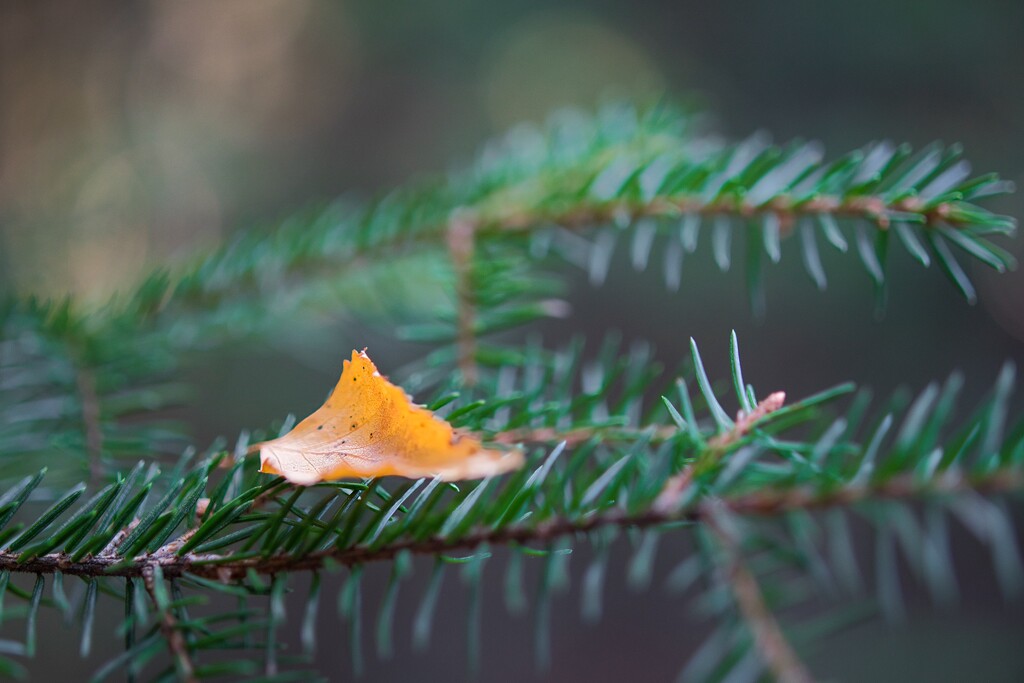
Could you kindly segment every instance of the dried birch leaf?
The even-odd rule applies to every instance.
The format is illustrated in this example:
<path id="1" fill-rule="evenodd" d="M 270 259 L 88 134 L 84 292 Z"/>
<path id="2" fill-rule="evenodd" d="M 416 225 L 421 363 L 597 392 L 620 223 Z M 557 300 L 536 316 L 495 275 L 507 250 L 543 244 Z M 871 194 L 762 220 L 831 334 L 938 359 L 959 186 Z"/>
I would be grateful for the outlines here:
<path id="1" fill-rule="evenodd" d="M 521 452 L 486 449 L 475 437 L 455 432 L 451 425 L 425 408 L 414 404 L 408 395 L 381 375 L 366 353 L 353 351 L 351 359 L 345 361 L 341 377 L 327 402 L 283 437 L 254 445 L 251 450 L 260 452 L 261 472 L 281 475 L 295 484 L 304 485 L 350 477 L 373 477 L 395 475 L 413 478 L 440 476 L 446 480 L 474 479 L 502 473 L 521 466 L 523 460 Z"/>

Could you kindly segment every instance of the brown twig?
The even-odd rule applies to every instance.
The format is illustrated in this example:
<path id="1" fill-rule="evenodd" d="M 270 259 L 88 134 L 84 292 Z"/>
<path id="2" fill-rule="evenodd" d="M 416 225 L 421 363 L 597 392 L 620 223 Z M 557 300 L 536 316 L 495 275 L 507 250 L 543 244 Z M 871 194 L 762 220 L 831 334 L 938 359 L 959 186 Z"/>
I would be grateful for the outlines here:
<path id="1" fill-rule="evenodd" d="M 104 548 L 99 553 L 100 556 L 115 556 L 117 548 L 137 526 L 140 522 L 139 518 L 134 518 L 126 527 L 117 532 Z"/>
<path id="2" fill-rule="evenodd" d="M 667 514 L 679 509 L 684 501 L 686 492 L 690 489 L 693 480 L 695 468 L 695 462 L 690 462 L 677 474 L 667 480 L 653 505 L 654 509 Z"/>
<path id="3" fill-rule="evenodd" d="M 198 529 L 198 526 L 189 529 L 176 538 L 166 543 L 155 551 L 153 556 L 170 556 L 175 554 L 179 548 L 180 548 L 193 537 Z"/>
<path id="4" fill-rule="evenodd" d="M 20 553 L 0 551 L 0 570 L 36 574 L 59 571 L 66 575 L 141 577 L 147 567 L 159 565 L 167 578 L 190 574 L 226 581 L 242 578 L 251 570 L 263 574 L 322 569 L 326 564 L 354 565 L 393 559 L 398 553 L 433 554 L 471 550 L 483 544 L 542 543 L 572 534 L 589 532 L 604 527 L 646 527 L 679 521 L 704 522 L 704 512 L 699 508 L 684 512 L 652 510 L 632 515 L 616 510 L 579 519 L 556 519 L 533 525 L 480 530 L 452 540 L 437 537 L 396 542 L 377 549 L 361 547 L 328 550 L 299 557 L 287 555 L 233 559 L 228 555 L 186 553 L 182 555 L 142 556 L 131 562 L 115 556 L 99 556 L 73 561 L 65 554 L 50 554 L 20 561 Z M 850 505 L 869 499 L 905 499 L 970 493 L 987 494 L 1021 492 L 1024 488 L 1024 475 L 1014 471 L 995 471 L 974 479 L 950 474 L 924 484 L 909 476 L 896 478 L 874 486 L 850 487 L 823 493 L 814 489 L 770 490 L 721 500 L 726 509 L 737 515 L 773 516 L 792 510 L 809 510 Z"/>
<path id="5" fill-rule="evenodd" d="M 601 225 L 623 215 L 630 220 L 646 217 L 673 217 L 684 213 L 705 216 L 738 216 L 747 219 L 774 213 L 783 228 L 788 229 L 802 217 L 826 214 L 839 217 L 859 218 L 871 221 L 880 229 L 888 229 L 890 221 L 888 213 L 894 211 L 920 215 L 928 226 L 944 223 L 958 228 L 957 222 L 950 218 L 952 206 L 947 202 L 929 208 L 918 198 L 908 198 L 891 204 L 881 197 L 871 196 L 854 197 L 847 199 L 825 195 L 806 202 L 798 202 L 786 197 L 781 197 L 766 205 L 752 205 L 727 197 L 710 202 L 698 196 L 683 196 L 659 197 L 643 204 L 634 200 L 619 200 L 557 212 L 523 211 L 519 213 L 512 212 L 483 221 L 478 232 L 483 233 L 526 230 L 534 226 L 555 224 L 571 229 L 578 229 L 590 225 Z"/>
<path id="6" fill-rule="evenodd" d="M 759 421 L 783 407 L 786 396 L 785 392 L 779 391 L 773 393 L 758 403 L 756 407 L 749 413 L 739 412 L 733 428 L 714 437 L 709 442 L 709 447 L 713 449 L 725 449 L 741 439 L 753 429 Z"/>
<path id="7" fill-rule="evenodd" d="M 741 548 L 714 504 L 702 506 L 702 519 L 725 554 L 724 574 L 742 617 L 753 635 L 755 645 L 773 675 L 773 679 L 781 683 L 811 683 L 813 679 L 785 637 L 780 626 L 765 601 L 756 578 L 744 562 Z"/>
<path id="8" fill-rule="evenodd" d="M 169 609 L 165 609 L 157 598 L 156 591 L 154 564 L 150 563 L 142 567 L 141 572 L 145 587 L 151 601 L 160 613 L 160 629 L 166 642 L 171 655 L 175 660 L 180 679 L 189 683 L 193 683 L 197 680 L 195 676 L 195 668 L 190 656 L 187 644 L 175 617 Z"/>

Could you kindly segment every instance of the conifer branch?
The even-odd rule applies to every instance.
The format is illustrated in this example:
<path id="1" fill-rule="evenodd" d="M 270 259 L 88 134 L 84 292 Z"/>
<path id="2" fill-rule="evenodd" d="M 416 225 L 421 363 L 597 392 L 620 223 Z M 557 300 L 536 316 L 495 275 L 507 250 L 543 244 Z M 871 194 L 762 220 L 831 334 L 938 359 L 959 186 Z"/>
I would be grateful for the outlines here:
<path id="1" fill-rule="evenodd" d="M 157 553 L 132 559 L 106 554 L 76 560 L 61 552 L 26 559 L 18 553 L 0 551 L 0 571 L 27 574 L 46 574 L 58 571 L 67 576 L 92 577 L 110 576 L 144 578 L 158 566 L 166 579 L 192 575 L 224 581 L 243 579 L 251 572 L 269 575 L 300 571 L 315 571 L 330 565 L 353 566 L 394 559 L 399 554 L 433 555 L 472 550 L 481 546 L 545 544 L 574 534 L 589 533 L 606 527 L 645 528 L 680 522 L 708 524 L 709 508 L 705 505 L 696 505 L 685 510 L 670 512 L 654 509 L 632 513 L 614 510 L 581 518 L 556 518 L 530 526 L 513 525 L 491 529 L 479 529 L 454 538 L 439 536 L 422 539 L 401 540 L 376 548 L 359 547 L 331 549 L 304 555 L 277 555 L 233 558 L 230 554 L 198 553 Z M 735 497 L 714 499 L 714 504 L 736 516 L 773 517 L 796 511 L 810 511 L 848 507 L 871 501 L 912 501 L 974 494 L 992 496 L 1024 493 L 1024 473 L 1015 469 L 971 477 L 952 472 L 928 482 L 917 481 L 909 475 L 878 484 L 821 491 L 811 487 L 758 491 Z"/>
<path id="2" fill-rule="evenodd" d="M 432 186 L 403 189 L 362 207 L 303 214 L 270 234 L 244 235 L 180 272 L 158 271 L 130 296 L 94 312 L 66 302 L 12 301 L 0 305 L 0 450 L 22 460 L 54 453 L 54 444 L 74 444 L 93 482 L 111 481 L 72 511 L 85 487 L 61 491 L 58 476 L 78 483 L 84 476 L 70 467 L 29 475 L 0 495 L 0 596 L 11 590 L 30 599 L 29 622 L 43 601 L 43 575 L 54 573 L 54 598 L 61 603 L 64 575 L 89 580 L 88 619 L 105 578 L 125 576 L 128 619 L 134 622 L 133 581 L 140 578 L 158 614 L 138 643 L 131 628 L 121 663 L 144 660 L 166 647 L 178 677 L 189 681 L 211 673 L 191 658 L 209 649 L 255 647 L 245 609 L 225 632 L 190 616 L 166 593 L 184 583 L 241 597 L 264 594 L 259 576 L 351 566 L 342 606 L 358 639 L 358 570 L 363 563 L 395 561 L 388 611 L 410 554 L 436 556 L 440 568 L 451 553 L 501 546 L 550 548 L 564 539 L 593 537 L 596 546 L 622 528 L 642 528 L 645 540 L 675 528 L 707 528 L 723 550 L 708 561 L 721 570 L 771 672 L 782 681 L 810 680 L 771 613 L 744 550 L 760 537 L 732 537 L 724 517 L 807 519 L 810 511 L 926 501 L 957 515 L 991 547 L 999 578 L 1009 587 L 1024 585 L 1010 518 L 991 497 L 1024 494 L 1024 422 L 1009 424 L 1013 367 L 1006 365 L 988 399 L 966 423 L 950 429 L 960 380 L 929 387 L 908 407 L 893 401 L 873 423 L 858 396 L 845 417 L 822 416 L 821 404 L 852 389 L 845 385 L 784 407 L 781 391 L 760 401 L 743 379 L 733 338 L 733 384 L 740 409 L 734 420 L 721 406 L 693 344 L 699 417 L 682 378 L 677 407 L 668 396 L 652 407 L 663 374 L 647 352 L 605 344 L 593 363 L 576 347 L 552 352 L 537 346 L 488 346 L 487 333 L 520 326 L 555 312 L 565 264 L 583 267 L 597 284 L 624 235 L 637 270 L 646 268 L 654 245 L 664 245 L 666 286 L 678 290 L 683 251 L 693 252 L 710 223 L 715 261 L 728 270 L 734 234 L 745 240 L 752 296 L 759 290 L 760 258 L 781 259 L 781 239 L 791 235 L 815 284 L 825 287 L 818 237 L 845 253 L 850 232 L 857 254 L 880 292 L 891 240 L 924 265 L 936 262 L 969 300 L 975 291 L 952 249 L 1001 271 L 1013 266 L 1012 256 L 988 238 L 1012 233 L 1016 223 L 977 204 L 1013 188 L 993 175 L 972 178 L 958 147 L 930 146 L 913 157 L 909 148 L 876 143 L 826 164 L 816 144 L 771 145 L 759 137 L 725 145 L 694 134 L 685 117 L 659 110 L 596 116 L 566 135 L 556 122 L 526 143 L 517 136 L 491 146 L 474 167 Z M 160 382 L 178 369 L 177 356 L 199 338 L 210 345 L 276 324 L 274 316 L 346 304 L 360 314 L 374 297 L 422 325 L 409 339 L 440 345 L 407 391 L 431 391 L 454 427 L 530 453 L 530 468 L 454 488 L 437 479 L 392 484 L 370 479 L 285 490 L 285 481 L 256 474 L 241 438 L 233 457 L 219 445 L 200 455 L 188 450 L 171 472 L 159 472 L 158 455 L 182 452 L 157 419 L 169 393 Z M 266 672 L 278 673 L 274 632 L 283 613 L 284 580 L 272 587 Z M 630 576 L 649 575 L 655 544 L 642 542 Z M 802 572 L 813 549 L 796 548 L 772 558 Z M 38 576 L 31 596 L 8 583 L 14 573 Z M 116 471 L 116 460 L 147 458 L 129 473 Z M 551 562 L 540 591 L 546 600 L 558 567 Z M 88 359 L 71 364 L 68 347 L 89 349 Z M 408 271 L 422 261 L 432 290 Z M 914 539 L 913 522 L 901 521 L 901 543 Z M 49 500 L 43 511 L 22 511 L 27 500 Z M 377 297 L 344 296 L 369 284 Z M 252 662 L 235 662 L 234 674 L 251 673 Z M 423 316 L 424 291 L 455 295 L 432 297 Z M 786 440 L 782 433 L 797 424 L 799 440 Z M 138 415 L 154 421 L 136 430 Z M 942 562 L 920 562 L 930 572 Z"/>
<path id="3" fill-rule="evenodd" d="M 814 236 L 816 231 L 843 252 L 847 242 L 835 219 L 871 226 L 881 235 L 890 232 L 925 266 L 935 260 L 970 300 L 974 292 L 950 246 L 1001 271 L 1014 265 L 1013 257 L 985 236 L 1013 233 L 1015 221 L 989 212 L 975 202 L 1013 190 L 1012 184 L 991 175 L 973 177 L 958 148 L 933 145 L 913 156 L 909 147 L 876 143 L 827 163 L 816 143 L 771 146 L 759 137 L 724 145 L 696 138 L 684 116 L 662 112 L 633 112 L 635 126 L 619 129 L 615 118 L 596 117 L 580 126 L 594 137 L 587 145 L 564 148 L 557 126 L 539 132 L 540 148 L 524 151 L 518 137 L 492 145 L 477 164 L 448 182 L 398 191 L 362 208 L 333 207 L 290 220 L 272 235 L 244 236 L 181 273 L 157 273 L 142 285 L 124 312 L 130 318 L 160 320 L 182 315 L 203 318 L 239 306 L 252 296 L 310 302 L 288 294 L 320 282 L 357 281 L 372 270 L 430 250 L 463 258 L 450 250 L 453 234 L 461 253 L 470 245 L 550 232 L 553 225 L 581 232 L 612 225 L 625 228 L 654 220 L 665 233 L 681 218 L 687 222 L 687 249 L 692 250 L 702 219 L 734 219 L 761 227 L 765 244 L 756 246 L 778 261 L 777 239 L 806 222 L 811 234 L 799 242 L 807 268 L 820 288 L 826 284 Z M 858 243 L 857 252 L 876 281 L 884 276 L 884 248 Z M 459 322 L 464 347 L 469 343 L 469 310 L 459 295 Z M 246 316 L 228 316 L 235 331 Z"/>
<path id="4" fill-rule="evenodd" d="M 887 230 L 894 220 L 910 220 L 919 225 L 931 227 L 945 224 L 960 230 L 974 222 L 957 212 L 951 202 L 931 206 L 917 199 L 906 199 L 894 202 L 878 196 L 845 198 L 838 195 L 825 195 L 806 201 L 798 201 L 782 196 L 767 204 L 755 205 L 732 198 L 709 201 L 700 197 L 676 196 L 656 197 L 646 202 L 630 200 L 581 204 L 571 209 L 559 212 L 522 210 L 479 220 L 473 227 L 482 237 L 544 229 L 556 225 L 578 231 L 615 222 L 632 222 L 642 218 L 674 219 L 684 215 L 694 215 L 706 218 L 725 217 L 752 219 L 774 216 L 785 231 L 790 231 L 801 218 L 816 218 L 824 216 L 865 220 L 881 230 Z"/>

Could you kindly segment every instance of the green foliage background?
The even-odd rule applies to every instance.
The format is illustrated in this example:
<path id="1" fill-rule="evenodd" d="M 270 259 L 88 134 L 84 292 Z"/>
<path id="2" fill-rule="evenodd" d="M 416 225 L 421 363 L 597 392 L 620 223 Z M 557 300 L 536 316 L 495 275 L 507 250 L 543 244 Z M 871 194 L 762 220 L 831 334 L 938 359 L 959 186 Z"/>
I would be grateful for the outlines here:
<path id="1" fill-rule="evenodd" d="M 23 153 L 5 156 L 3 196 L 3 279 L 16 292 L 77 290 L 82 297 L 131 280 L 146 266 L 126 247 L 141 235 L 151 262 L 191 242 L 214 242 L 211 225 L 268 232 L 297 205 L 353 188 L 358 195 L 404 183 L 410 175 L 459 165 L 481 141 L 520 119 L 539 119 L 566 101 L 590 106 L 606 87 L 650 100 L 659 90 L 701 92 L 721 119 L 716 128 L 738 139 L 763 126 L 783 142 L 796 135 L 823 140 L 833 154 L 884 136 L 923 145 L 933 139 L 961 140 L 977 168 L 1020 179 L 1020 89 L 1007 88 L 1021 57 L 1013 37 L 1021 19 L 1016 5 L 828 8 L 792 5 L 772 11 L 739 2 L 700 8 L 655 3 L 636 9 L 580 5 L 556 11 L 525 5 L 482 10 L 441 3 L 400 19 L 356 3 L 340 10 L 312 2 L 298 20 L 275 12 L 271 4 L 249 15 L 263 18 L 270 36 L 292 25 L 293 46 L 265 62 L 293 77 L 276 104 L 246 94 L 246 71 L 217 70 L 217 45 L 231 46 L 223 22 L 193 44 L 172 28 L 207 25 L 196 6 L 178 15 L 163 7 L 138 15 L 119 13 L 110 35 L 74 13 L 44 23 L 39 10 L 15 9 L 4 26 L 5 73 L 46 78 L 7 78 L 5 142 Z M 884 318 L 877 323 L 870 280 L 853 255 L 842 258 L 822 248 L 831 288 L 822 296 L 807 283 L 789 239 L 781 268 L 766 267 L 768 315 L 758 324 L 751 317 L 741 272 L 718 273 L 705 237 L 700 255 L 686 260 L 679 294 L 666 293 L 658 273 L 630 273 L 630 245 L 620 244 L 603 285 L 592 288 L 585 267 L 567 283 L 573 317 L 539 323 L 546 347 L 558 348 L 581 330 L 597 345 L 608 329 L 621 329 L 627 341 L 653 340 L 656 357 L 672 367 L 689 355 L 688 337 L 697 337 L 712 375 L 727 378 L 729 328 L 739 330 L 747 375 L 762 392 L 780 387 L 796 398 L 852 378 L 886 396 L 903 383 L 916 390 L 960 367 L 968 378 L 964 406 L 983 396 L 1006 358 L 1021 360 L 1020 275 L 994 277 L 970 264 L 982 305 L 966 307 L 936 268 L 919 269 L 899 245 L 892 249 L 892 291 Z M 182 408 L 160 414 L 190 423 L 198 445 L 316 407 L 347 349 L 367 345 L 382 368 L 397 368 L 422 354 L 421 344 L 393 341 L 393 316 L 349 317 L 350 307 L 330 305 L 313 322 L 255 316 L 272 307 L 256 296 L 254 308 L 190 328 L 187 318 L 172 331 L 176 346 L 189 348 L 186 377 L 195 387 Z M 948 618 L 910 597 L 909 627 L 858 626 L 809 661 L 826 676 L 870 676 L 862 650 L 891 644 L 888 673 L 905 681 L 904 656 L 922 679 L 935 680 L 916 650 L 949 641 L 977 643 L 940 660 L 943 674 L 960 665 L 1011 681 L 1021 666 L 1012 647 L 1020 607 L 1004 607 L 991 579 L 991 564 L 967 561 L 965 611 Z M 631 544 L 620 540 L 612 556 L 606 616 L 593 631 L 575 617 L 579 600 L 561 597 L 554 612 L 553 676 L 608 676 L 618 665 L 669 677 L 706 634 L 675 604 L 623 590 Z M 493 676 L 532 672 L 535 624 L 506 617 L 497 570 L 483 582 L 483 670 Z M 447 587 L 431 654 L 413 656 L 400 640 L 392 663 L 365 662 L 375 677 L 464 672 L 466 593 Z M 397 282 L 387 274 L 341 293 L 384 312 L 413 295 L 429 303 L 438 293 L 420 286 L 433 274 L 427 261 Z M 146 367 L 128 366 L 117 375 L 129 387 L 133 374 L 156 375 L 125 406 L 168 398 L 160 371 L 170 358 L 149 354 Z M 139 426 L 129 420 L 120 441 L 130 451 L 133 438 L 153 439 L 175 455 L 182 445 L 162 435 L 163 424 Z M 268 320 L 270 332 L 218 350 L 216 335 Z M 244 259 L 269 279 L 265 264 L 286 252 L 286 238 Z M 332 212 L 315 209 L 290 221 L 293 234 L 330 223 Z M 58 91 L 74 102 L 104 102 L 98 115 L 46 104 Z M 377 604 L 388 576 L 386 570 L 369 570 L 366 604 Z M 659 551 L 655 575 L 666 575 L 689 547 Z M 61 37 L 85 25 L 80 44 L 92 61 L 60 48 Z M 536 51 L 550 55 L 554 84 L 522 57 Z M 1021 216 L 1019 195 L 987 202 L 995 212 Z M 320 648 L 329 672 L 351 666 L 338 648 Z M 411 624 L 417 608 L 413 599 L 397 602 L 396 625 Z M 72 652 L 79 637 L 71 646 L 55 635 L 40 642 L 41 652 Z M 115 615 L 101 600 L 97 634 L 111 632 Z M 410 595 L 424 590 L 430 566 L 417 564 Z M 321 642 L 344 639 L 333 618 L 325 621 Z M 617 76 L 602 52 L 609 51 L 634 70 Z M 39 462 L 22 458 L 11 465 L 10 476 L 37 469 Z M 300 600 L 289 606 L 288 632 L 296 637 Z M 115 362 L 125 351 L 115 344 L 93 350 Z M 75 80 L 79 61 L 92 65 L 93 80 Z M 574 573 L 589 564 L 585 547 L 571 560 Z M 971 538 L 958 539 L 963 557 L 978 554 Z M 93 278 L 68 266 L 94 260 Z M 52 457 L 53 442 L 44 442 L 39 457 Z M 62 454 L 83 445 L 58 441 Z M 204 183 L 183 183 L 197 169 Z M 184 161 L 169 153 L 174 146 L 186 150 Z M 134 40 L 143 26 L 152 40 Z M 993 647 L 985 657 L 965 651 Z M 582 646 L 594 656 L 571 655 Z"/>

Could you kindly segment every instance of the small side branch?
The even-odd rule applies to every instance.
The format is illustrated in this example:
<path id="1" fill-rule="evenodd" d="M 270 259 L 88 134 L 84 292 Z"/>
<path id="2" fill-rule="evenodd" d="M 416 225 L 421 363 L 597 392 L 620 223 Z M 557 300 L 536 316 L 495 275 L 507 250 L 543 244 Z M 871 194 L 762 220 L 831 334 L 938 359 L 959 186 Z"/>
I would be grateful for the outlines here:
<path id="1" fill-rule="evenodd" d="M 457 333 L 458 365 L 464 381 L 468 385 L 473 385 L 477 382 L 476 351 L 476 315 L 472 277 L 472 270 L 477 224 L 467 216 L 455 215 L 448 226 L 447 244 L 456 275 L 455 290 L 457 302 Z"/>
<path id="2" fill-rule="evenodd" d="M 54 553 L 23 560 L 18 552 L 0 552 L 0 570 L 32 574 L 60 572 L 67 576 L 110 576 L 139 577 L 158 564 L 165 577 L 171 578 L 189 574 L 226 581 L 244 578 L 251 571 L 263 574 L 318 570 L 331 563 L 349 566 L 389 560 L 404 552 L 430 555 L 469 550 L 485 544 L 493 545 L 542 543 L 578 533 L 585 533 L 610 526 L 643 528 L 681 521 L 703 524 L 705 512 L 702 508 L 669 512 L 653 509 L 633 514 L 617 510 L 575 519 L 557 518 L 531 526 L 516 526 L 494 529 L 486 528 L 452 539 L 438 537 L 397 541 L 380 548 L 357 547 L 327 550 L 298 557 L 287 555 L 235 558 L 228 554 L 159 554 L 140 557 L 130 564 L 119 556 L 101 555 L 74 561 L 64 554 Z M 1024 491 L 1024 478 L 1019 472 L 998 470 L 979 477 L 948 475 L 924 484 L 909 476 L 897 478 L 874 486 L 847 487 L 825 493 L 811 488 L 759 492 L 720 500 L 720 504 L 736 515 L 773 516 L 795 510 L 812 510 L 852 505 L 867 500 L 912 500 L 938 496 L 1014 493 Z"/>
<path id="3" fill-rule="evenodd" d="M 706 505 L 702 517 L 705 524 L 717 541 L 725 556 L 724 574 L 739 610 L 754 638 L 755 645 L 771 671 L 775 680 L 781 683 L 812 683 L 812 677 L 785 637 L 779 624 L 768 607 L 755 577 L 743 560 L 741 547 L 714 505 Z"/>
<path id="4" fill-rule="evenodd" d="M 179 679 L 188 683 L 196 683 L 195 670 L 184 636 L 178 626 L 177 620 L 169 608 L 158 600 L 155 573 L 152 565 L 147 565 L 142 570 L 142 575 L 145 587 L 150 599 L 160 614 L 160 629 L 178 671 Z"/>

